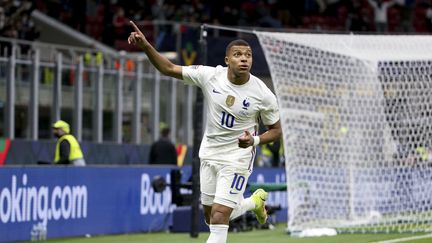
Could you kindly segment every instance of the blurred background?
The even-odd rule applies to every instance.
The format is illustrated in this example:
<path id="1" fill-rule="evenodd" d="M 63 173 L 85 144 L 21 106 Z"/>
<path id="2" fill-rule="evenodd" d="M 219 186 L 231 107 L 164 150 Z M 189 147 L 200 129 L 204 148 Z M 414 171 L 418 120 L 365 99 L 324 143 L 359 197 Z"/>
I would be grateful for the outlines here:
<path id="1" fill-rule="evenodd" d="M 2 0 L 0 10 L 0 115 L 0 136 L 25 146 L 38 147 L 37 152 L 25 156 L 12 150 L 3 163 L 34 163 L 39 160 L 50 160 L 53 138 L 51 124 L 60 118 L 70 123 L 88 158 L 88 163 L 148 163 L 148 145 L 158 139 L 161 125 L 168 126 L 171 130 L 170 138 L 188 159 L 180 158 L 181 163 L 190 161 L 193 132 L 193 105 L 196 91 L 195 87 L 187 87 L 176 80 L 159 75 L 135 46 L 127 44 L 127 37 L 131 30 L 129 20 L 135 21 L 155 47 L 173 61 L 183 65 L 197 64 L 201 55 L 198 42 L 201 24 L 219 25 L 250 30 L 260 30 L 294 32 L 385 34 L 428 34 L 432 29 L 432 11 L 431 2 L 427 0 L 394 0 L 390 1 L 360 0 L 326 0 L 280 1 L 275 0 L 223 1 L 189 0 L 185 1 L 161 0 L 136 1 L 60 0 L 40 1 L 16 0 Z M 244 38 L 250 42 L 254 50 L 254 65 L 252 71 L 272 87 L 269 70 L 256 37 L 247 33 L 210 28 L 208 34 L 207 65 L 217 65 L 223 62 L 226 43 L 235 38 Z M 257 166 L 283 166 L 283 156 L 272 162 L 265 156 L 258 156 Z M 105 150 L 120 149 L 122 156 L 106 156 Z M 134 150 L 134 156 L 126 155 L 125 148 Z M 28 143 L 29 139 L 41 143 Z M 265 148 L 265 153 L 270 154 L 269 148 Z M 279 151 L 278 146 L 272 151 Z"/>

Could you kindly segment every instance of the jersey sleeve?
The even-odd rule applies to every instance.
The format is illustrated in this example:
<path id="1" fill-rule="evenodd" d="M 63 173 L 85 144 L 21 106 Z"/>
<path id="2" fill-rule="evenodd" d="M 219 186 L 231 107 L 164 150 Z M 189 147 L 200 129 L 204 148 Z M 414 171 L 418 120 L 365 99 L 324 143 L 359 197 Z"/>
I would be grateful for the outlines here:
<path id="1" fill-rule="evenodd" d="M 272 125 L 276 123 L 280 118 L 279 114 L 279 110 L 277 102 L 276 97 L 271 91 L 268 91 L 263 100 L 263 104 L 262 108 L 260 112 L 261 119 L 264 125 Z"/>
<path id="2" fill-rule="evenodd" d="M 185 84 L 194 85 L 201 87 L 208 81 L 211 74 L 215 72 L 215 68 L 213 67 L 198 65 L 194 65 L 190 66 L 184 66 L 182 67 L 182 71 L 183 81 Z"/>

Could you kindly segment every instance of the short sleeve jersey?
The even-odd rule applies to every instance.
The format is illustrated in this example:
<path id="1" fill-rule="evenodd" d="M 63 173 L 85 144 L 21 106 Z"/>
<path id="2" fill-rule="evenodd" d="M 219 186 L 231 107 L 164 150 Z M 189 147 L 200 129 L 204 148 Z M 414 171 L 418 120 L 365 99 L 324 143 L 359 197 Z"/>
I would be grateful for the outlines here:
<path id="1" fill-rule="evenodd" d="M 279 119 L 279 114 L 277 102 L 275 96 L 265 84 L 257 77 L 250 75 L 250 79 L 244 85 L 235 85 L 229 81 L 227 76 L 228 68 L 220 66 L 215 67 L 203 66 L 183 66 L 182 71 L 183 79 L 186 84 L 191 84 L 200 87 L 206 100 L 207 116 L 207 122 L 205 132 L 201 144 L 199 155 L 201 160 L 206 160 L 221 164 L 228 164 L 240 168 L 251 170 L 256 152 L 255 147 L 241 148 L 238 145 L 238 138 L 243 135 L 246 129 L 253 135 L 257 135 L 258 123 L 259 116 L 264 125 L 274 125 Z"/>

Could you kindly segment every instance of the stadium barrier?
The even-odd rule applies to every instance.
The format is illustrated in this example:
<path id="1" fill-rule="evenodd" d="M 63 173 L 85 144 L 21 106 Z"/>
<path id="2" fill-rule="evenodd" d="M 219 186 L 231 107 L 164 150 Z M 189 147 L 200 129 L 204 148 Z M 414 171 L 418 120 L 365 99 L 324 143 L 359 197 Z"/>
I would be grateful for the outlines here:
<path id="1" fill-rule="evenodd" d="M 164 176 L 169 183 L 169 174 L 172 167 L 167 166 L 119 167 L 54 167 L 46 166 L 28 167 L 3 167 L 0 171 L 0 242 L 24 241 L 32 238 L 55 238 L 109 234 L 118 234 L 136 232 L 147 232 L 168 230 L 172 224 L 172 213 L 176 206 L 171 203 L 171 193 L 169 187 L 163 193 L 155 193 L 152 188 L 151 181 L 156 176 Z M 284 168 L 270 169 L 257 168 L 251 177 L 249 182 L 260 183 L 270 182 L 277 183 L 286 181 Z M 287 210 L 286 192 L 271 192 L 267 203 L 280 205 L 283 209 L 276 216 L 278 222 L 286 221 Z M 184 166 L 182 180 L 186 181 L 190 176 L 191 166 Z"/>
<path id="2" fill-rule="evenodd" d="M 7 139 L 48 139 L 51 135 L 51 124 L 60 119 L 70 122 L 73 133 L 79 141 L 107 142 L 122 143 L 126 142 L 135 144 L 150 143 L 158 139 L 160 122 L 166 122 L 170 128 L 174 141 L 192 146 L 192 130 L 193 100 L 196 90 L 195 86 L 186 86 L 177 80 L 160 74 L 156 71 L 142 52 L 133 53 L 125 52 L 112 53 L 97 49 L 47 43 L 26 41 L 0 37 L 0 91 L 4 93 L 0 98 L 4 103 L 0 110 L 6 114 L 3 123 L 0 123 L 0 131 Z M 271 83 L 265 58 L 256 38 L 252 36 L 247 38 L 254 50 L 254 74 L 260 76 L 267 84 Z M 231 41 L 233 37 L 208 37 L 209 48 L 208 55 L 216 58 L 209 59 L 208 65 L 219 65 L 223 59 L 226 45 Z M 182 65 L 196 64 L 196 62 L 183 60 L 181 53 L 189 48 L 181 47 L 181 50 L 165 49 L 161 50 L 166 57 Z M 198 49 L 196 38 L 198 28 L 190 28 L 187 36 L 182 37 L 187 45 L 194 43 L 192 53 L 184 56 L 196 56 Z M 167 43 L 176 43 L 173 39 L 167 37 Z M 25 117 L 16 117 L 12 114 L 20 114 Z M 22 91 L 30 95 L 20 95 Z M 24 118 L 29 122 L 19 122 Z"/>
<path id="3" fill-rule="evenodd" d="M 87 165 L 102 165 L 140 165 L 149 164 L 149 160 L 150 144 L 126 144 L 104 143 L 97 143 L 85 141 L 80 143 Z M 40 161 L 53 161 L 55 145 L 56 141 L 41 140 L 35 141 L 19 139 L 0 139 L 0 166 L 5 165 L 35 165 Z M 184 161 L 184 164 L 188 164 L 192 159 L 192 149 L 188 148 L 187 149 L 183 148 L 183 154 L 180 152 L 178 159 Z M 24 153 L 21 151 L 27 151 Z"/>

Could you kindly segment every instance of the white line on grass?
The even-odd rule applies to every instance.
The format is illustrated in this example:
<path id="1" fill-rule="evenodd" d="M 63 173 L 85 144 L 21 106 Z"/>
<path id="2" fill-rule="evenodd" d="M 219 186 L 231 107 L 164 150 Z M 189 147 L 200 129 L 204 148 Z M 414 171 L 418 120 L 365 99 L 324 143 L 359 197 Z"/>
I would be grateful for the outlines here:
<path id="1" fill-rule="evenodd" d="M 428 238 L 432 238 L 432 234 L 429 234 L 425 235 L 417 236 L 401 238 L 397 239 L 389 240 L 374 242 L 372 243 L 392 243 L 408 241 L 413 240 Z"/>

